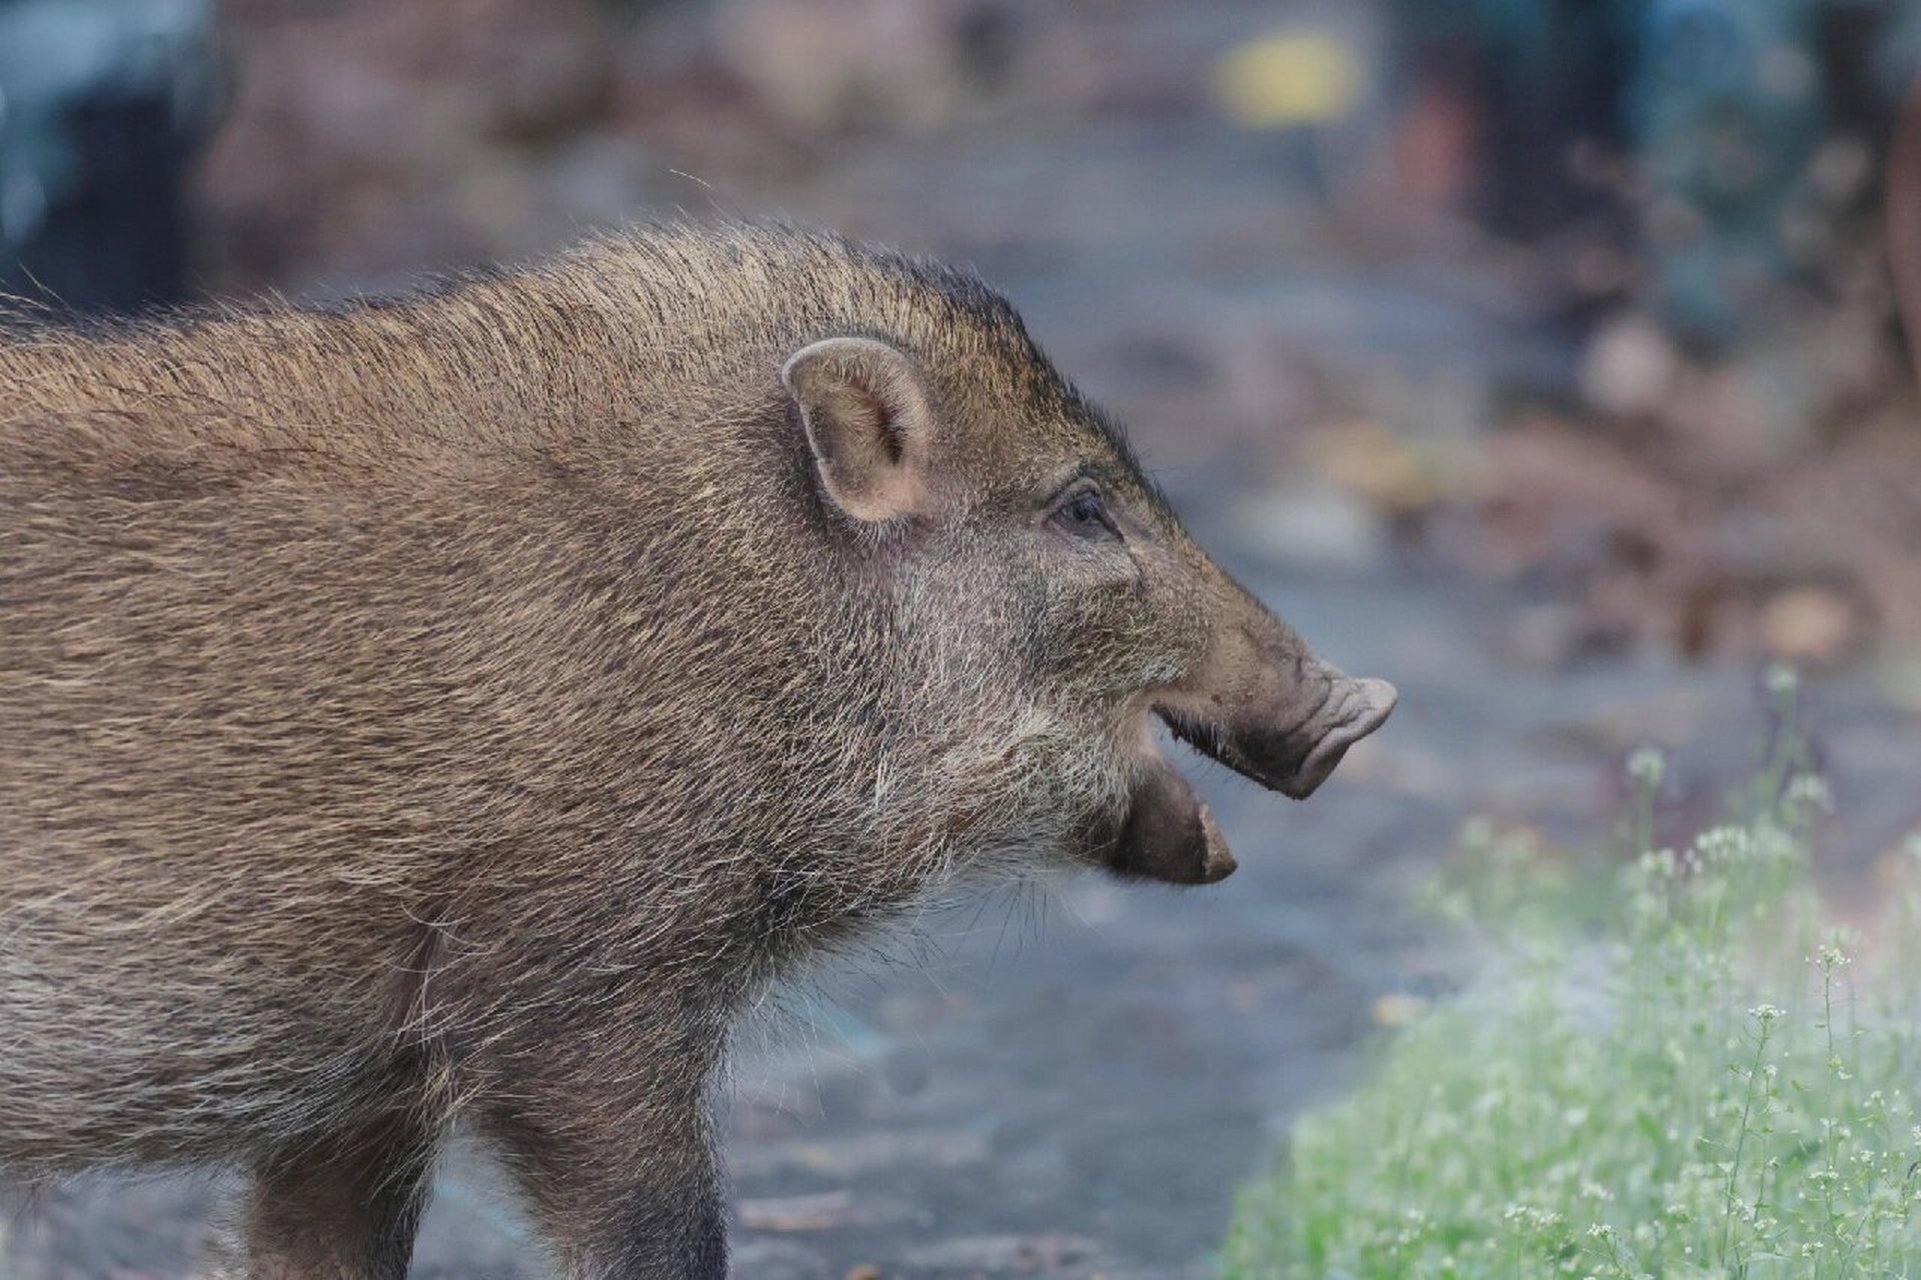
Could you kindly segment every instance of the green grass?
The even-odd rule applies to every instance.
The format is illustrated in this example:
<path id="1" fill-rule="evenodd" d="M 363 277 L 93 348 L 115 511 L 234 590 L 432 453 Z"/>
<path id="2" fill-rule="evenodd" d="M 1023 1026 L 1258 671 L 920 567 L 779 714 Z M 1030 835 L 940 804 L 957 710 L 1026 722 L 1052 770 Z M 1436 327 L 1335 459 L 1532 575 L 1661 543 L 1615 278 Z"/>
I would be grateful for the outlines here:
<path id="1" fill-rule="evenodd" d="M 1485 942 L 1485 958 L 1467 988 L 1383 1043 L 1356 1093 L 1299 1123 L 1284 1170 L 1243 1193 L 1225 1252 L 1227 1277 L 1259 1277 L 1921 1277 L 1921 1144 L 1915 991 L 1921 988 L 1921 894 L 1896 890 L 1871 953 L 1825 920 L 1808 871 L 1810 839 L 1828 801 L 1794 729 L 1794 680 L 1784 671 L 1769 681 L 1782 723 L 1761 775 L 1731 806 L 1735 816 L 1678 851 L 1645 848 L 1662 761 L 1652 752 L 1630 761 L 1640 796 L 1628 825 L 1642 852 L 1585 875 L 1539 855 L 1526 838 L 1476 829 L 1438 903 Z"/>

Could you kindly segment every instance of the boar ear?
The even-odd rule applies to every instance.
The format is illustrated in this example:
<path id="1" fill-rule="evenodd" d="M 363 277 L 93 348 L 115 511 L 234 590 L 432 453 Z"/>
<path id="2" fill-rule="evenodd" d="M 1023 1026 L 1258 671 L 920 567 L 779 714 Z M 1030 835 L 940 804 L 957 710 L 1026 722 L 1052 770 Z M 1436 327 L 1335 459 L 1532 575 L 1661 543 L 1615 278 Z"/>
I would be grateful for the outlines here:
<path id="1" fill-rule="evenodd" d="M 925 491 L 925 467 L 932 429 L 932 413 L 919 372 L 907 354 L 884 342 L 860 337 L 835 337 L 812 343 L 792 355 L 782 369 L 782 381 L 795 401 L 827 493 L 847 514 L 862 521 L 882 521 L 906 514 L 921 505 Z"/>

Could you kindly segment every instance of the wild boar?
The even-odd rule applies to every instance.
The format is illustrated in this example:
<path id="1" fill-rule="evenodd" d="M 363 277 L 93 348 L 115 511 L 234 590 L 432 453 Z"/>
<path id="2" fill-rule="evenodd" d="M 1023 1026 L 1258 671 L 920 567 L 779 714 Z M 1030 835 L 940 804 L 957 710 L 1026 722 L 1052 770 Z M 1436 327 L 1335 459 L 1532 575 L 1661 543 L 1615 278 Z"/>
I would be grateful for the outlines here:
<path id="1" fill-rule="evenodd" d="M 1113 425 L 1053 369 L 1008 303 L 968 273 L 821 234 L 746 225 L 661 228 L 602 239 L 543 265 L 388 304 L 207 313 L 85 336 L 16 327 L 0 344 L 0 1141 L 0 1163 L 29 1180 L 99 1166 L 224 1164 L 252 1173 L 235 1269 L 259 1277 L 402 1277 L 438 1142 L 457 1121 L 496 1145 L 569 1275 L 714 1278 L 726 1267 L 708 1096 L 734 1013 L 805 956 L 967 878 L 1073 864 L 1180 883 L 1218 881 L 1235 867 L 1205 806 L 1154 745 L 1151 720 L 1265 786 L 1302 798 L 1391 710 L 1393 689 L 1329 667 L 1196 547 Z"/>

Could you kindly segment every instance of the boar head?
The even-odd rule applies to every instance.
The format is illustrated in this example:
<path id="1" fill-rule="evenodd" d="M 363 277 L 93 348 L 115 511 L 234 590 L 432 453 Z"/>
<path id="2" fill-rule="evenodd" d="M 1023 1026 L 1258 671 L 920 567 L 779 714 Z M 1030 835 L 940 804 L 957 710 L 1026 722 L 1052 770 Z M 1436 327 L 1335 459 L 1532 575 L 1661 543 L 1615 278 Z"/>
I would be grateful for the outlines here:
<path id="1" fill-rule="evenodd" d="M 781 377 L 809 447 L 822 507 L 850 538 L 920 585 L 911 595 L 932 626 L 964 629 L 968 643 L 947 671 L 980 669 L 1014 689 L 1006 715 L 1038 708 L 1055 728 L 1059 747 L 1042 782 L 1064 814 L 1052 841 L 1071 856 L 1128 875 L 1179 883 L 1214 883 L 1236 867 L 1206 805 L 1156 746 L 1152 716 L 1196 749 L 1271 790 L 1299 799 L 1312 794 L 1353 744 L 1386 721 L 1397 694 L 1385 681 L 1351 678 L 1314 656 L 1298 634 L 1228 576 L 1198 547 L 1141 469 L 1117 429 L 1064 382 L 1007 311 L 990 324 L 919 344 L 859 335 L 829 336 L 790 354 Z"/>

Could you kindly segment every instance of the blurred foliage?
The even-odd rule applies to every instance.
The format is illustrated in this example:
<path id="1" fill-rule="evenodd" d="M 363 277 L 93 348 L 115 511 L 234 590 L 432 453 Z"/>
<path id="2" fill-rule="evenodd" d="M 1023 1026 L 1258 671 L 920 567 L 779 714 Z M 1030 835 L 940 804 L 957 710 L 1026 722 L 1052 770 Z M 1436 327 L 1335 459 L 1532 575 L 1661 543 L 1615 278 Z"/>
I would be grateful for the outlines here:
<path id="1" fill-rule="evenodd" d="M 1651 846 L 1652 811 L 1665 763 L 1659 751 L 1637 751 L 1627 764 L 1638 796 L 1626 824 L 1636 856 L 1607 872 L 1544 857 L 1532 839 L 1476 823 L 1437 900 L 1443 912 L 1487 940 L 1486 964 L 1468 989 L 1395 1034 L 1356 1093 L 1299 1124 L 1286 1170 L 1242 1196 L 1227 1253 L 1229 1277 L 1802 1277 L 1921 1274 L 1921 1138 L 1914 1086 L 1920 1025 L 1910 975 L 1921 930 L 1921 845 L 1906 854 L 1878 950 L 1828 920 L 1808 876 L 1814 828 L 1830 801 L 1794 726 L 1796 678 L 1783 668 L 1770 677 L 1778 730 L 1756 782 L 1733 799 L 1731 817 L 1678 850 Z"/>

